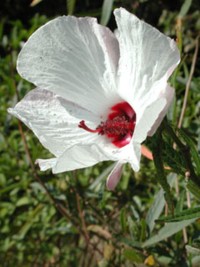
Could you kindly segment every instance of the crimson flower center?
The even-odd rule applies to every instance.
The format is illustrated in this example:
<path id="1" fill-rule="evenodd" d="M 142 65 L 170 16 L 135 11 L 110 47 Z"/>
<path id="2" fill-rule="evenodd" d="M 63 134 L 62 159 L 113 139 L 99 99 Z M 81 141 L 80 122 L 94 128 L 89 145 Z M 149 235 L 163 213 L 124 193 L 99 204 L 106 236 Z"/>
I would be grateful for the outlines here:
<path id="1" fill-rule="evenodd" d="M 97 133 L 100 135 L 106 135 L 111 141 L 114 145 L 120 148 L 130 143 L 135 128 L 136 118 L 136 114 L 132 107 L 126 102 L 121 102 L 111 107 L 111 112 L 108 116 L 108 117 L 106 121 L 102 121 L 96 128 L 97 129 L 92 129 L 90 128 L 86 125 L 84 120 L 80 121 L 79 125 L 78 126 L 83 129 L 89 132 L 93 133 Z"/>

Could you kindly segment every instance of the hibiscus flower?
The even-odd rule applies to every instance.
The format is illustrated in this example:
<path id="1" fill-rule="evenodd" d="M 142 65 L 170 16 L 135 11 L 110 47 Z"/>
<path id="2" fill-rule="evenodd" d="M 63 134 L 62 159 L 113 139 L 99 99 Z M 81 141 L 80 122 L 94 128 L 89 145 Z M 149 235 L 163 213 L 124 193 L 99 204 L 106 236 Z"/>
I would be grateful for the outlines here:
<path id="1" fill-rule="evenodd" d="M 35 134 L 41 142 L 55 157 L 48 159 L 38 159 L 37 162 L 42 170 L 52 169 L 53 174 L 91 166 L 99 162 L 111 160 L 116 162 L 115 166 L 107 180 L 107 186 L 110 190 L 114 189 L 120 178 L 123 164 L 128 162 L 135 172 L 139 170 L 141 151 L 141 143 L 146 139 L 147 135 L 153 135 L 166 113 L 174 94 L 174 89 L 168 85 L 167 80 L 179 62 L 179 53 L 175 42 L 148 24 L 142 21 L 122 8 L 114 10 L 117 28 L 114 34 L 107 28 L 98 24 L 96 19 L 88 17 L 78 18 L 71 16 L 64 16 L 54 19 L 37 30 L 24 45 L 19 55 L 17 63 L 17 70 L 22 77 L 34 84 L 37 88 L 30 92 L 9 112 L 25 123 Z"/>

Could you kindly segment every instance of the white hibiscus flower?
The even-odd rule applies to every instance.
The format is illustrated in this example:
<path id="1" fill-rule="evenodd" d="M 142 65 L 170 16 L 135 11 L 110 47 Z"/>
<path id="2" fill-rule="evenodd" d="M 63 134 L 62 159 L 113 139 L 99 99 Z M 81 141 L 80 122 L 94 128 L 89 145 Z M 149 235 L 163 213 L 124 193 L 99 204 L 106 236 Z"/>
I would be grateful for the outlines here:
<path id="1" fill-rule="evenodd" d="M 37 161 L 42 171 L 52 168 L 53 174 L 91 166 L 99 162 L 110 160 L 117 162 L 107 181 L 107 185 L 110 190 L 114 189 L 120 178 L 123 164 L 129 162 L 134 170 L 138 172 L 141 153 L 141 144 L 147 136 L 154 133 L 165 115 L 174 95 L 174 91 L 166 82 L 179 62 L 179 52 L 174 41 L 161 33 L 156 29 L 142 21 L 122 8 L 114 10 L 114 12 L 118 28 L 115 35 L 107 28 L 98 24 L 96 19 L 88 17 L 78 18 L 71 16 L 65 16 L 54 19 L 36 31 L 27 41 L 18 57 L 17 68 L 21 76 L 36 85 L 37 88 L 33 90 L 9 112 L 21 120 L 33 131 L 40 141 L 56 157 L 49 159 L 37 159 Z"/>

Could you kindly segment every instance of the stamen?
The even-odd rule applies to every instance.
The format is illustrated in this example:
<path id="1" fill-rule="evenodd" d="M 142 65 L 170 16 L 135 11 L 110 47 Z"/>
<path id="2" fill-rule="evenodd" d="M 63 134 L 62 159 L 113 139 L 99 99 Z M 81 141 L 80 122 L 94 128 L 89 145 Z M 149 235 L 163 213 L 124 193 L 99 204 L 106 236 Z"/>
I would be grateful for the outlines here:
<path id="1" fill-rule="evenodd" d="M 131 141 L 135 126 L 136 120 L 136 114 L 132 107 L 126 102 L 121 102 L 111 107 L 111 112 L 108 116 L 108 118 L 105 122 L 101 122 L 97 127 L 95 130 L 90 128 L 86 125 L 84 120 L 80 121 L 79 125 L 78 126 L 83 129 L 89 132 L 93 133 L 97 133 L 100 135 L 106 135 L 111 141 L 114 145 L 120 148 L 126 145 Z"/>

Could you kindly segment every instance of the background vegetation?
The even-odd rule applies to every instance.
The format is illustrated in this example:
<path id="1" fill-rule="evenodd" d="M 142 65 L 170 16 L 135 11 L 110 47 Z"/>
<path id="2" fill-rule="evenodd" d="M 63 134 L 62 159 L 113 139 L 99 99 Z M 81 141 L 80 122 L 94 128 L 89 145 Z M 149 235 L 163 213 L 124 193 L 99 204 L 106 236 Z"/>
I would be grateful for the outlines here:
<path id="1" fill-rule="evenodd" d="M 200 175 L 199 165 L 200 143 L 200 62 L 198 52 L 198 38 L 200 30 L 200 2 L 196 0 L 179 0 L 175 1 L 165 0 L 129 0 L 121 1 L 63 0 L 47 0 L 30 2 L 26 0 L 6 0 L 1 3 L 0 14 L 0 200 L 0 266 L 52 266 L 87 267 L 98 266 L 102 267 L 111 266 L 200 266 L 200 242 L 199 207 L 200 195 L 197 187 L 188 186 L 188 173 L 182 162 L 183 151 L 176 152 L 173 148 L 173 142 L 166 136 L 164 140 L 165 150 L 163 156 L 165 163 L 170 166 L 173 171 L 165 171 L 172 188 L 173 204 L 178 215 L 174 221 L 165 224 L 161 221 L 155 222 L 161 215 L 168 214 L 164 198 L 164 191 L 160 188 L 153 162 L 142 157 L 141 169 L 139 173 L 134 173 L 127 164 L 124 169 L 123 178 L 114 192 L 108 192 L 105 187 L 105 179 L 112 167 L 113 162 L 103 163 L 87 169 L 57 175 L 53 175 L 50 171 L 40 172 L 38 167 L 33 164 L 37 158 L 50 158 L 49 152 L 42 147 L 33 133 L 18 121 L 7 113 L 7 108 L 14 106 L 33 86 L 18 75 L 15 68 L 17 56 L 23 44 L 32 33 L 40 26 L 54 17 L 65 14 L 73 14 L 77 16 L 96 16 L 102 24 L 107 25 L 113 30 L 116 25 L 111 11 L 116 7 L 124 7 L 168 35 L 176 39 L 180 48 L 182 61 L 179 67 L 171 79 L 171 83 L 176 89 L 176 100 L 167 117 L 174 127 L 178 126 L 185 130 L 181 134 L 183 143 L 189 144 L 196 174 Z M 186 108 L 182 122 L 179 120 L 183 105 L 186 87 L 189 89 Z M 153 148 L 153 141 L 147 140 L 146 145 Z M 192 217 L 187 212 L 189 207 L 192 212 Z M 186 210 L 186 214 L 180 212 Z"/>

